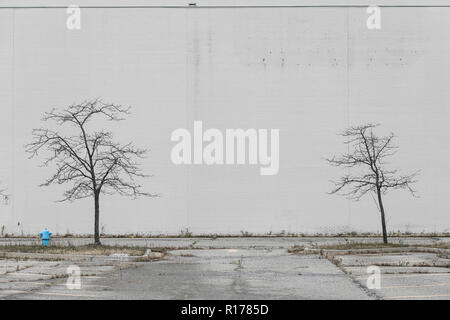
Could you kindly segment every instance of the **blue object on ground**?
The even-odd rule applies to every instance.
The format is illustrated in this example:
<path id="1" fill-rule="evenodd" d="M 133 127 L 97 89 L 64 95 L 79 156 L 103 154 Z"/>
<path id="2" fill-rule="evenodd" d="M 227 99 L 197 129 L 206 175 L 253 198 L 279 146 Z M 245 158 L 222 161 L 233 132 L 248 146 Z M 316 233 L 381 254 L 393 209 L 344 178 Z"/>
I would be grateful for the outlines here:
<path id="1" fill-rule="evenodd" d="M 45 246 L 49 246 L 49 245 L 51 238 L 52 233 L 46 228 L 40 233 L 40 234 L 42 241 L 42 245 Z"/>

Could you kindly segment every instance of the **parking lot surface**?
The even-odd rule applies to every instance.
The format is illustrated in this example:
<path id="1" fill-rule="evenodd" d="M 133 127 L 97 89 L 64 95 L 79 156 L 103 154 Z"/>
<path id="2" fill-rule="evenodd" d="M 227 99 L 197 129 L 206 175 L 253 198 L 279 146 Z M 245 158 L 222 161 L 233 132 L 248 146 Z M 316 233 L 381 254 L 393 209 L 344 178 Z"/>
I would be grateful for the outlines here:
<path id="1" fill-rule="evenodd" d="M 331 244 L 342 243 L 348 240 L 337 238 L 245 238 L 191 239 L 104 239 L 104 244 L 145 246 L 149 248 L 168 247 L 167 255 L 160 261 L 141 262 L 137 261 L 119 261 L 105 257 L 94 257 L 87 259 L 58 260 L 54 261 L 4 258 L 0 260 L 0 299 L 398 299 L 450 299 L 450 261 L 448 255 L 426 252 L 378 253 L 368 254 L 334 254 L 331 259 L 328 255 L 305 253 L 301 254 L 288 252 L 294 245 L 307 247 L 319 244 Z M 411 238 L 405 240 L 415 245 L 447 242 L 449 238 L 435 239 Z M 380 288 L 371 288 L 368 280 L 375 274 L 367 268 L 376 266 L 380 272 Z M 80 288 L 74 288 L 69 268 L 74 266 L 80 270 Z M 58 239 L 60 245 L 68 241 L 71 245 L 88 243 L 93 239 Z M 17 242 L 32 244 L 31 239 L 13 239 Z M 0 239 L 0 245 L 7 245 L 8 240 Z M 363 241 L 380 241 L 367 238 Z"/>

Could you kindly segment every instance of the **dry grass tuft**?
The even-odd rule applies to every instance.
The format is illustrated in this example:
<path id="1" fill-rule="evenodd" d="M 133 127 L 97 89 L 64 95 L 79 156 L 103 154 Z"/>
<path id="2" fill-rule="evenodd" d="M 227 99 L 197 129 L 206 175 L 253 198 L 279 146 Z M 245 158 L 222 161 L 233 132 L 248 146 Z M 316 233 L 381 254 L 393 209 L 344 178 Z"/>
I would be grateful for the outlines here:
<path id="1" fill-rule="evenodd" d="M 68 245 L 69 246 L 55 245 L 47 247 L 36 245 L 10 245 L 0 246 L 0 253 L 5 252 L 35 253 L 54 254 L 75 254 L 98 255 L 104 255 L 108 256 L 112 254 L 127 254 L 133 256 L 140 256 L 144 254 L 147 248 L 124 246 L 118 246 L 96 245 L 91 245 L 76 246 Z"/>

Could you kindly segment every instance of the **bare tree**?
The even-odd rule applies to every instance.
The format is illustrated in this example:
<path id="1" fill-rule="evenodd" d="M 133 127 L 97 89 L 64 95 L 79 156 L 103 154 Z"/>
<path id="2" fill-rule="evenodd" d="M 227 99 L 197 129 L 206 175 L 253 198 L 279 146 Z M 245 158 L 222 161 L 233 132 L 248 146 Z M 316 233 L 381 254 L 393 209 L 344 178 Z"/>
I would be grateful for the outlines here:
<path id="1" fill-rule="evenodd" d="M 56 172 L 40 186 L 48 186 L 52 184 L 70 184 L 70 188 L 63 193 L 63 197 L 60 201 L 72 201 L 93 196 L 95 213 L 94 221 L 94 238 L 95 244 L 100 244 L 99 223 L 99 213 L 100 195 L 117 193 L 121 195 L 136 197 L 141 196 L 155 196 L 141 191 L 141 186 L 134 180 L 141 177 L 148 177 L 142 173 L 137 160 L 144 157 L 147 151 L 143 149 L 135 148 L 132 143 L 121 144 L 114 141 L 112 132 L 100 130 L 88 133 L 88 124 L 99 116 L 110 121 L 122 121 L 123 117 L 129 114 L 129 108 L 124 108 L 119 105 L 105 103 L 98 99 L 92 101 L 86 101 L 80 104 L 72 105 L 61 111 L 54 109 L 44 114 L 42 121 L 52 121 L 60 127 L 64 127 L 71 133 L 75 127 L 75 133 L 65 135 L 59 131 L 51 130 L 47 128 L 34 129 L 32 133 L 33 137 L 32 142 L 26 146 L 26 151 L 30 153 L 33 158 L 43 149 L 49 150 L 49 156 L 43 161 L 43 166 L 47 166 L 51 163 L 56 163 Z"/>
<path id="2" fill-rule="evenodd" d="M 345 153 L 327 160 L 331 165 L 348 168 L 349 173 L 340 178 L 340 180 L 334 182 L 334 188 L 329 194 L 340 194 L 357 201 L 367 194 L 371 194 L 376 197 L 376 202 L 381 215 L 381 219 L 384 243 L 388 243 L 385 216 L 385 211 L 382 196 L 387 193 L 390 189 L 407 189 L 414 197 L 416 192 L 412 189 L 411 185 L 416 182 L 415 178 L 419 172 L 407 175 L 400 175 L 397 170 L 388 168 L 389 164 L 386 159 L 394 155 L 398 148 L 394 143 L 395 136 L 392 132 L 389 135 L 380 137 L 374 134 L 374 129 L 379 125 L 375 124 L 366 124 L 364 125 L 350 127 L 340 134 L 345 139 L 345 143 L 348 147 L 348 151 Z"/>

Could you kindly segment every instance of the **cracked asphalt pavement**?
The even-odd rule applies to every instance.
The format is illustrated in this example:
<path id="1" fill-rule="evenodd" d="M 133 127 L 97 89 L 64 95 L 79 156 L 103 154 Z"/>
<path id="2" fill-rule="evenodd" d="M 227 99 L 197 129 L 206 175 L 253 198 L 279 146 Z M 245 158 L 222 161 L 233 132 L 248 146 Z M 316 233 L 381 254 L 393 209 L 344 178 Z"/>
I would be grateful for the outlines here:
<path id="1" fill-rule="evenodd" d="M 337 265 L 320 254 L 292 254 L 286 250 L 294 245 L 316 240 L 276 239 L 270 243 L 266 240 L 242 239 L 203 240 L 199 239 L 164 239 L 152 241 L 148 239 L 142 240 L 141 245 L 149 247 L 170 243 L 172 249 L 161 261 L 143 262 L 111 261 L 105 258 L 79 261 L 49 261 L 0 259 L 0 299 L 227 299 L 450 299 L 450 276 L 449 259 L 436 256 L 432 253 L 421 253 L 341 255 Z M 71 265 L 79 266 L 81 273 L 81 289 L 71 289 L 66 285 L 68 280 L 67 268 Z M 367 289 L 367 278 L 371 276 L 366 269 L 372 265 L 378 265 L 381 273 L 381 289 Z M 429 265 L 439 260 L 439 268 Z M 116 240 L 115 241 L 127 246 L 127 241 Z"/>

